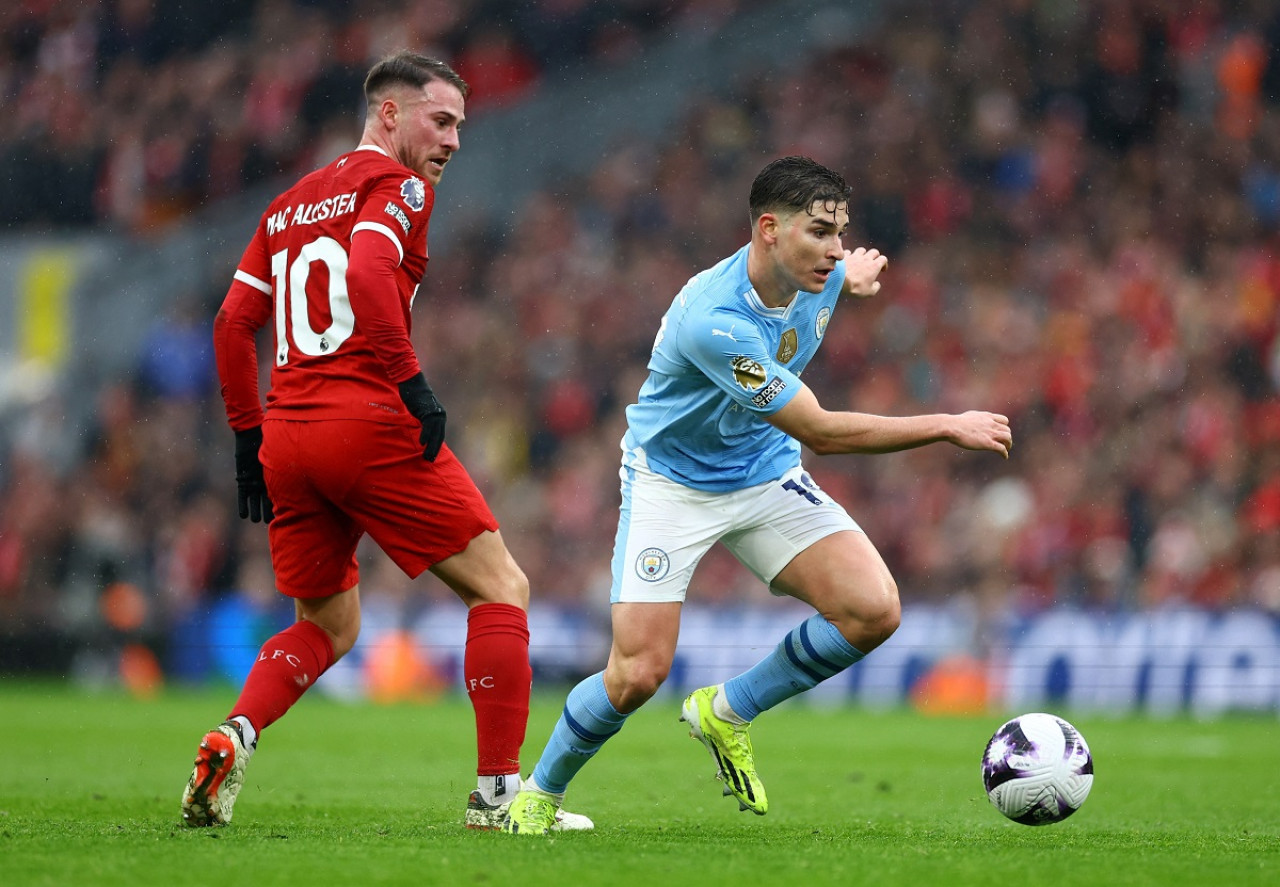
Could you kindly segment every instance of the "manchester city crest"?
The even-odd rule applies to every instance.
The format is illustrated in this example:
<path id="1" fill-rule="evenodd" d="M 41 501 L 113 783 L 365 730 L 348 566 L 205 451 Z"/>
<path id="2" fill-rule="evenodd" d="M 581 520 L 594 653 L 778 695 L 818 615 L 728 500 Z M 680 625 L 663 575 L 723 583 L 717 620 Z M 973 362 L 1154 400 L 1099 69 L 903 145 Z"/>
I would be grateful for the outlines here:
<path id="1" fill-rule="evenodd" d="M 637 575 L 644 581 L 653 582 L 661 580 L 668 574 L 670 566 L 669 556 L 661 549 L 652 547 L 642 551 L 637 558 L 635 566 Z"/>
<path id="2" fill-rule="evenodd" d="M 819 312 L 815 320 L 815 333 L 817 338 L 821 340 L 824 335 L 830 319 L 831 313 L 829 308 L 824 306 Z"/>

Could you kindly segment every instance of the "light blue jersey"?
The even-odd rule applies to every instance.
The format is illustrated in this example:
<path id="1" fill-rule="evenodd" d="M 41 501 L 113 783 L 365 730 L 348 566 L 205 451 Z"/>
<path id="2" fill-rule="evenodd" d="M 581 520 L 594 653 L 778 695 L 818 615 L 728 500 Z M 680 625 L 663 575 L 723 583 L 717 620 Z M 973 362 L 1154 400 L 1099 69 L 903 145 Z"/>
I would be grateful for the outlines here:
<path id="1" fill-rule="evenodd" d="M 646 464 L 649 469 L 687 487 L 712 492 L 737 490 L 775 480 L 800 463 L 800 443 L 763 419 L 784 407 L 801 389 L 799 377 L 820 345 L 845 278 L 845 263 L 840 260 L 821 293 L 800 292 L 786 308 L 767 308 L 755 293 L 747 274 L 748 246 L 689 280 L 663 317 L 637 403 L 626 408 L 628 428 L 622 443 L 625 465 Z"/>

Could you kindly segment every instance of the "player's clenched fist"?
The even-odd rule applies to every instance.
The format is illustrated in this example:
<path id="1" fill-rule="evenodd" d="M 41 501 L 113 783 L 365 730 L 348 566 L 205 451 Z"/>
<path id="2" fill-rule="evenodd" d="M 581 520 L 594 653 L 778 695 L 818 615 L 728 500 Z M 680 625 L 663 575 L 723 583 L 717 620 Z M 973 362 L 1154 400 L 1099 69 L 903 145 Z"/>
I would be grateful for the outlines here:
<path id="1" fill-rule="evenodd" d="M 994 451 L 1008 458 L 1012 447 L 1012 434 L 1008 418 L 1003 415 L 981 411 L 968 411 L 956 417 L 958 424 L 951 437 L 951 442 L 964 449 Z"/>
<path id="2" fill-rule="evenodd" d="M 863 297 L 876 295 L 881 290 L 881 284 L 877 279 L 888 263 L 888 258 L 878 250 L 860 247 L 852 251 L 846 250 L 844 258 L 846 273 L 842 294 Z"/>

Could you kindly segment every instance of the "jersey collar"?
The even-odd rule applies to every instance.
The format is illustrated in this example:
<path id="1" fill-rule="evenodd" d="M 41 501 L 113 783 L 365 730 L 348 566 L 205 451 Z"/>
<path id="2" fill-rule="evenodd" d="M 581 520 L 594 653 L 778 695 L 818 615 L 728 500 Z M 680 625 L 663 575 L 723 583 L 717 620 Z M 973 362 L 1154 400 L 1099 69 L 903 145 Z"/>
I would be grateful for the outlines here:
<path id="1" fill-rule="evenodd" d="M 798 300 L 798 291 L 786 305 L 776 308 L 766 306 L 753 287 L 749 287 L 741 296 L 749 307 L 756 313 L 771 318 L 787 320 Z"/>

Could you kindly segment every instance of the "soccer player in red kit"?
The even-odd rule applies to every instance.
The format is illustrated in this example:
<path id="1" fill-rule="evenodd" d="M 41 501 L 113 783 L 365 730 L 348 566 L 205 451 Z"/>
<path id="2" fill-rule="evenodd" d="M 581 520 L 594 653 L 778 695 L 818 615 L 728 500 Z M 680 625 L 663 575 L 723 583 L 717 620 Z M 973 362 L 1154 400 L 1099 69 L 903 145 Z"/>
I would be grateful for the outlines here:
<path id="1" fill-rule="evenodd" d="M 266 523 L 278 590 L 294 600 L 298 621 L 265 642 L 226 721 L 203 736 L 182 801 L 183 821 L 192 826 L 227 824 L 260 733 L 283 715 L 330 666 L 353 647 L 361 624 L 356 546 L 366 532 L 410 577 L 431 569 L 469 608 L 463 673 L 477 723 L 478 785 L 468 799 L 464 823 L 475 828 L 499 828 L 520 783 L 519 752 L 525 734 L 531 682 L 527 628 L 528 581 L 502 542 L 498 523 L 465 469 L 444 441 L 446 414 L 423 375 L 410 340 L 410 310 L 427 262 L 427 234 L 436 186 L 458 145 L 468 85 L 444 62 L 403 51 L 374 65 L 365 80 L 367 118 L 359 147 L 303 178 L 271 202 L 239 264 L 214 326 L 215 355 L 229 423 L 234 431 L 239 516 Z M 274 326 L 273 367 L 265 411 L 259 398 L 256 334 L 272 320 Z M 591 828 L 587 818 L 568 814 L 561 828 Z"/>

